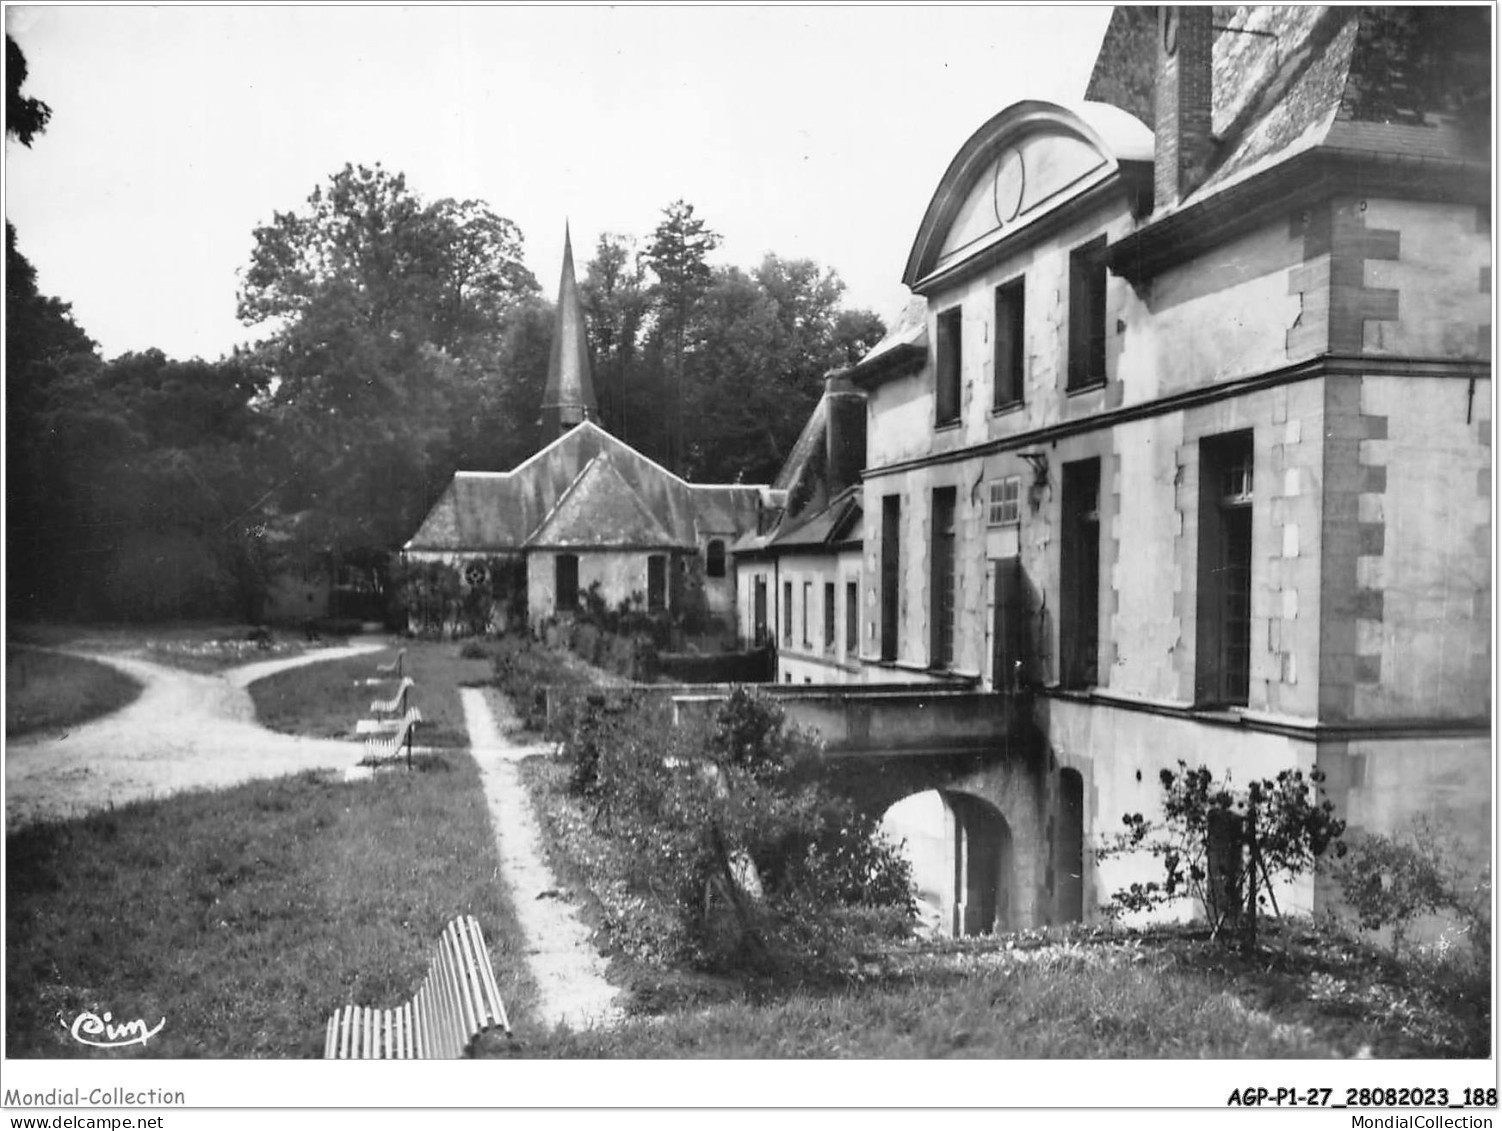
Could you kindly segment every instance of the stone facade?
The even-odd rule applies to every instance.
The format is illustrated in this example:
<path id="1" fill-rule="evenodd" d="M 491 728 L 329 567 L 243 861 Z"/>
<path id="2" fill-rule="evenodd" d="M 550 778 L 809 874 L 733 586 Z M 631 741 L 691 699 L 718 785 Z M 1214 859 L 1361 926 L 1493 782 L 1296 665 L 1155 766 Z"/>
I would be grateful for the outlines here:
<path id="1" fill-rule="evenodd" d="M 1479 866 L 1490 852 L 1491 446 L 1489 154 L 1439 111 L 1398 123 L 1364 120 L 1355 90 L 1373 91 L 1360 46 L 1374 36 L 1366 9 L 1241 9 L 1235 19 L 1273 36 L 1159 36 L 1159 81 L 1175 84 L 1153 128 L 1112 107 L 1020 103 L 989 120 L 957 154 L 920 226 L 904 279 L 922 301 L 921 351 L 895 366 L 886 342 L 848 375 L 868 396 L 858 671 L 841 668 L 842 681 L 939 680 L 971 684 L 1000 711 L 1026 701 L 1030 721 L 993 752 L 946 765 L 872 744 L 864 773 L 888 755 L 908 787 L 940 789 L 951 826 L 977 829 L 978 844 L 1006 843 L 996 924 L 1023 926 L 1095 914 L 1114 889 L 1155 873 L 1125 859 L 1098 866 L 1092 850 L 1130 813 L 1156 810 L 1159 770 L 1200 763 L 1240 784 L 1286 769 L 1319 770 L 1351 830 L 1401 834 L 1414 816 L 1437 818 Z M 1311 909 L 1331 897 L 1311 882 L 1279 895 L 1280 906 Z M 1073 178 L 1033 197 L 1016 186 L 1063 170 Z M 985 820 L 965 818 L 965 796 L 987 807 Z M 1214 122 L 1215 154 L 1203 148 L 1205 123 Z"/>

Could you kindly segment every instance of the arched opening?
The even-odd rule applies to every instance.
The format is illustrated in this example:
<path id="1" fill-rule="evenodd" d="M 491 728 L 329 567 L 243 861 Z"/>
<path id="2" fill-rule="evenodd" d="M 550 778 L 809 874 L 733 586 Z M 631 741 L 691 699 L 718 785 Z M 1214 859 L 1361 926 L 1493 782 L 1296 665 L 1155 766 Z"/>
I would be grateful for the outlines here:
<path id="1" fill-rule="evenodd" d="M 945 791 L 926 791 L 903 799 L 889 808 L 882 821 L 882 830 L 902 846 L 912 868 L 921 921 L 928 932 L 941 936 L 956 937 L 988 934 L 1012 928 L 1011 893 L 1014 873 L 1011 830 L 1002 814 L 991 804 L 971 795 Z"/>
<path id="2" fill-rule="evenodd" d="M 1059 775 L 1059 818 L 1055 825 L 1057 841 L 1055 859 L 1057 873 L 1055 885 L 1059 922 L 1079 922 L 1084 916 L 1084 788 L 1081 773 L 1071 769 L 1062 769 Z"/>
<path id="3" fill-rule="evenodd" d="M 726 562 L 725 541 L 717 538 L 709 541 L 707 547 L 706 560 L 706 575 L 711 578 L 723 578 L 726 574 Z"/>

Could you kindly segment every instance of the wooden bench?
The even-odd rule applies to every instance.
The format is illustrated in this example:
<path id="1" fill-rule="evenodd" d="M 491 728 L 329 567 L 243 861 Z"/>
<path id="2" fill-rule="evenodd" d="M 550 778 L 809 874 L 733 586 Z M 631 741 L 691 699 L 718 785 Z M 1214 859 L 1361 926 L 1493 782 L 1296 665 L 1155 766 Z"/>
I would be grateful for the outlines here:
<path id="1" fill-rule="evenodd" d="M 462 1057 L 478 1034 L 498 1026 L 509 1036 L 511 1031 L 479 924 L 474 917 L 465 915 L 450 922 L 444 930 L 427 975 L 411 1001 L 386 1011 L 349 1004 L 336 1011 L 327 1023 L 324 1059 L 456 1059 Z"/>
<path id="2" fill-rule="evenodd" d="M 410 677 L 403 677 L 395 692 L 389 699 L 372 701 L 369 710 L 373 715 L 380 716 L 401 715 L 406 713 L 408 696 L 415 683 Z"/>
<path id="3" fill-rule="evenodd" d="M 376 670 L 378 675 L 402 678 L 403 674 L 403 664 L 406 651 L 404 647 L 398 651 L 394 659 L 390 663 L 378 665 Z"/>
<path id="4" fill-rule="evenodd" d="M 379 761 L 395 755 L 405 744 L 408 766 L 411 767 L 412 745 L 416 726 L 422 721 L 420 712 L 415 708 L 410 708 L 403 717 L 400 726 L 388 736 L 366 738 L 367 759 Z"/>

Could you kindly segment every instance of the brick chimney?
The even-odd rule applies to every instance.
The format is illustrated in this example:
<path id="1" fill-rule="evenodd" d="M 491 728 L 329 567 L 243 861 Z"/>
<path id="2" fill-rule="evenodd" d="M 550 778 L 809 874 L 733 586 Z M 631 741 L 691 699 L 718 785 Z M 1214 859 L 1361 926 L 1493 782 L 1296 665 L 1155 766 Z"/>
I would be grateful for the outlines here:
<path id="1" fill-rule="evenodd" d="M 866 460 L 866 395 L 855 388 L 848 376 L 836 374 L 826 377 L 826 440 L 828 491 L 831 498 L 858 480 Z"/>
<path id="2" fill-rule="evenodd" d="M 1154 195 L 1156 208 L 1173 206 L 1190 193 L 1204 178 L 1213 151 L 1211 85 L 1211 60 L 1214 35 L 1212 28 L 1213 6 L 1163 6 L 1159 9 L 1157 58 L 1154 172 Z"/>

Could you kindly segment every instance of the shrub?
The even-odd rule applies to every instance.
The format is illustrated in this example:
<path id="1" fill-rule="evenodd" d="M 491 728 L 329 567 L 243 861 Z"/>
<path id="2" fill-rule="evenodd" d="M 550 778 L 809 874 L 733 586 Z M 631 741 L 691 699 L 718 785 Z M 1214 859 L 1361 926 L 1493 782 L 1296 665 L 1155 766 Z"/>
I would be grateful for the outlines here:
<path id="1" fill-rule="evenodd" d="M 1410 926 L 1421 916 L 1450 913 L 1464 930 L 1477 954 L 1490 955 L 1491 938 L 1491 893 L 1489 868 L 1477 879 L 1467 881 L 1453 864 L 1457 854 L 1455 846 L 1439 834 L 1427 820 L 1417 819 L 1404 838 L 1370 833 L 1359 839 L 1334 873 L 1344 896 L 1365 931 L 1389 930 L 1393 955 L 1401 954 Z"/>
<path id="2" fill-rule="evenodd" d="M 1161 770 L 1164 819 L 1154 824 L 1139 813 L 1123 815 L 1126 830 L 1098 850 L 1100 859 L 1144 850 L 1160 860 L 1164 869 L 1164 882 L 1135 883 L 1113 894 L 1107 909 L 1112 914 L 1149 911 L 1184 898 L 1197 899 L 1216 928 L 1228 922 L 1241 922 L 1245 944 L 1255 943 L 1256 913 L 1270 903 L 1278 911 L 1272 892 L 1274 875 L 1291 880 L 1313 868 L 1319 858 L 1332 848 L 1338 857 L 1345 856 L 1344 822 L 1335 817 L 1333 802 L 1321 799 L 1322 771 L 1283 770 L 1273 779 L 1252 781 L 1244 793 L 1233 792 L 1228 777 L 1218 782 L 1204 765 L 1192 770 L 1181 760 L 1178 771 Z"/>
<path id="3" fill-rule="evenodd" d="M 525 637 L 507 636 L 495 640 L 488 649 L 492 662 L 495 684 L 509 699 L 525 727 L 530 730 L 543 731 L 548 725 L 548 689 L 589 686 L 588 679 L 580 675 L 559 655 Z"/>
<path id="4" fill-rule="evenodd" d="M 657 937 L 635 940 L 642 952 L 694 960 L 711 968 L 770 968 L 797 962 L 802 970 L 840 964 L 863 940 L 907 930 L 913 906 L 910 868 L 897 848 L 880 835 L 875 820 L 857 812 L 849 801 L 825 790 L 805 771 L 818 746 L 787 725 L 778 706 L 738 688 L 711 721 L 671 725 L 665 702 L 646 697 L 596 698 L 575 716 L 563 747 L 572 788 L 587 801 L 595 828 L 614 845 L 612 868 L 633 895 L 656 907 L 646 920 L 660 925 Z"/>
<path id="5" fill-rule="evenodd" d="M 1444 904 L 1444 888 L 1439 859 L 1431 838 L 1416 834 L 1413 841 L 1405 843 L 1382 834 L 1369 834 L 1358 840 L 1335 872 L 1345 899 L 1355 913 L 1361 927 L 1371 932 L 1390 928 L 1393 953 L 1399 954 L 1408 927 L 1416 917 L 1436 912 Z"/>

